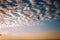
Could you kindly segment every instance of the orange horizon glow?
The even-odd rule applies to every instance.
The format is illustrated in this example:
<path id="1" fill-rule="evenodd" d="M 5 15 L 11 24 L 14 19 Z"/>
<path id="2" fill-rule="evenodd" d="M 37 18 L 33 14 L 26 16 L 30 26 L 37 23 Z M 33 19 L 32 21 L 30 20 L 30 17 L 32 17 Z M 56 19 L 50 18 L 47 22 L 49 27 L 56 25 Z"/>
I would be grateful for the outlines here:
<path id="1" fill-rule="evenodd" d="M 17 34 L 18 35 L 4 35 L 0 36 L 0 39 L 60 39 L 60 33 L 53 33 L 49 32 L 51 33 L 39 33 L 37 34 L 33 33 L 35 34 L 30 34 L 28 33 L 23 35 L 23 33 L 21 36 Z"/>

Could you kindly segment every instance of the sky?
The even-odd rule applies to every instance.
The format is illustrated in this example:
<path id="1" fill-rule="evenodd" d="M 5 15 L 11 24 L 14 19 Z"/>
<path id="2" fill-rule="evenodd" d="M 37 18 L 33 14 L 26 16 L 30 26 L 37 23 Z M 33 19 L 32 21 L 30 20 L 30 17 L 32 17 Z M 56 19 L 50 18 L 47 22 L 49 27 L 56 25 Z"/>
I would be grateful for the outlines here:
<path id="1" fill-rule="evenodd" d="M 34 0 L 21 0 L 23 1 L 19 0 L 21 1 L 17 0 L 11 0 L 13 1 L 8 0 L 3 2 L 3 0 L 1 0 L 0 7 L 0 23 L 1 21 L 0 26 L 0 34 L 5 35 L 9 35 L 18 36 L 22 36 L 20 37 L 25 36 L 29 36 L 27 35 L 31 36 L 34 35 L 32 36 L 36 35 L 40 35 L 40 36 L 44 34 L 45 33 L 46 33 L 45 37 L 47 35 L 51 35 L 49 34 L 53 35 L 54 38 L 54 35 L 52 34 L 56 33 L 54 34 L 59 33 L 60 33 L 60 7 L 59 9 L 60 5 L 59 6 L 60 2 L 59 4 L 60 1 L 58 0 L 59 1 L 55 0 L 51 1 L 53 0 L 36 0 L 38 1 Z"/>

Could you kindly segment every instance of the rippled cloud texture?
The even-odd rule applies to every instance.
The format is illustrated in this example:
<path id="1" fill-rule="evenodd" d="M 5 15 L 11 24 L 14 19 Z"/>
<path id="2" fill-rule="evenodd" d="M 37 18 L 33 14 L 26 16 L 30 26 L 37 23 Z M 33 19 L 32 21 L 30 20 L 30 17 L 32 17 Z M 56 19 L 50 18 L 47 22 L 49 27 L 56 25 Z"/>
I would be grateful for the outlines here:
<path id="1" fill-rule="evenodd" d="M 49 32 L 60 32 L 60 28 L 59 30 L 60 26 L 60 0 L 0 0 L 0 32 L 1 34 L 10 35 L 8 34 L 13 35 L 18 35 L 16 34 L 20 35 L 18 34 L 22 35 L 20 34 L 24 35 L 23 34 L 25 35 L 26 32 L 26 36 L 28 32 L 29 36 L 31 34 L 35 34 L 33 33 L 37 34 L 38 32 L 38 34 L 42 32 L 46 32 L 44 33 Z"/>

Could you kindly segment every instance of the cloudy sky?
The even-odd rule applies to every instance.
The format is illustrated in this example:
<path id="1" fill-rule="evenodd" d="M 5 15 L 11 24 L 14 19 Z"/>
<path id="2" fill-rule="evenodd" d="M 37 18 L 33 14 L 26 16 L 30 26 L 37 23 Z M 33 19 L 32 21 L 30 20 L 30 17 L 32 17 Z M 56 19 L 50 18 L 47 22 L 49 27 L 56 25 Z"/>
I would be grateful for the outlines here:
<path id="1" fill-rule="evenodd" d="M 59 0 L 52 0 L 54 1 L 50 0 L 36 0 L 38 1 L 34 0 L 11 0 L 13 1 L 9 0 L 5 0 L 7 1 L 1 0 L 0 1 L 0 34 L 5 35 L 9 35 L 14 36 L 12 35 L 16 36 L 20 36 L 21 37 L 26 36 L 30 35 L 28 36 L 33 36 L 34 38 L 34 34 L 36 37 L 36 35 L 40 35 L 41 38 L 42 36 L 41 35 L 45 36 L 44 35 L 46 36 L 46 34 L 48 38 L 48 34 L 49 35 L 54 35 L 52 37 L 54 37 L 55 34 L 55 36 L 59 35 L 57 34 L 60 33 L 60 8 L 58 7 L 60 7 L 59 3 L 60 5 Z M 38 38 L 40 37 L 38 36 L 37 36 Z M 50 38 L 51 36 L 49 36 Z"/>

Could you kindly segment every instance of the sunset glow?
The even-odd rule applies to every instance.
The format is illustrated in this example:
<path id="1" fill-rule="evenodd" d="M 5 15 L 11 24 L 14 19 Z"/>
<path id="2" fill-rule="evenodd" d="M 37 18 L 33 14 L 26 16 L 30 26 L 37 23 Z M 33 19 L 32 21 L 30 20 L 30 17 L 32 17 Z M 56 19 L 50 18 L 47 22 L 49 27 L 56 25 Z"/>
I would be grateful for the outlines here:
<path id="1" fill-rule="evenodd" d="M 17 39 L 15 40 L 20 39 L 60 39 L 60 0 L 0 0 L 0 40 L 6 40 L 10 39 L 8 40 L 13 39 Z"/>

